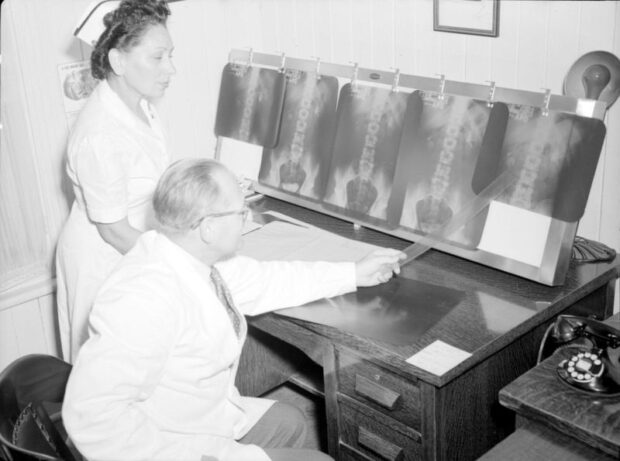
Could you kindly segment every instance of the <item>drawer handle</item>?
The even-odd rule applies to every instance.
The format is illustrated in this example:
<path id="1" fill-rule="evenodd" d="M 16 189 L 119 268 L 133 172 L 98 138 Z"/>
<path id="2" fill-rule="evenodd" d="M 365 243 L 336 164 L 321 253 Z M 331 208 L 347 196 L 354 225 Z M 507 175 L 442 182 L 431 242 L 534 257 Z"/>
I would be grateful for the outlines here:
<path id="1" fill-rule="evenodd" d="M 382 386 L 363 376 L 356 374 L 355 377 L 355 392 L 364 397 L 377 403 L 387 409 L 392 410 L 394 409 L 396 404 L 400 397 L 400 394 L 393 391 Z"/>
<path id="2" fill-rule="evenodd" d="M 392 461 L 399 461 L 403 459 L 403 449 L 400 447 L 386 440 L 367 429 L 359 425 L 358 432 L 358 444 L 387 460 Z"/>

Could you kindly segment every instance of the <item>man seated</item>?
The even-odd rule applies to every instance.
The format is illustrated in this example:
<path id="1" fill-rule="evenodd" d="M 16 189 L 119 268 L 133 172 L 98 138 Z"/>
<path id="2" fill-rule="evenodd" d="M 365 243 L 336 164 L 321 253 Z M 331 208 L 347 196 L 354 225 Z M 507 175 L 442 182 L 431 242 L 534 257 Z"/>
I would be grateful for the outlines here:
<path id="1" fill-rule="evenodd" d="M 144 233 L 121 261 L 97 295 L 89 321 L 89 338 L 79 353 L 68 383 L 63 408 L 63 417 L 68 433 L 82 454 L 91 461 L 172 460 L 268 461 L 332 459 L 317 451 L 304 449 L 305 423 L 300 411 L 291 406 L 259 398 L 241 397 L 234 384 L 240 355 L 247 331 L 244 315 L 254 315 L 352 291 L 358 286 L 371 286 L 387 281 L 399 269 L 398 262 L 405 254 L 391 249 L 377 250 L 356 263 L 298 262 L 261 262 L 235 254 L 240 245 L 243 222 L 248 212 L 235 177 L 222 165 L 212 160 L 187 159 L 172 164 L 159 180 L 153 199 L 159 230 Z"/>

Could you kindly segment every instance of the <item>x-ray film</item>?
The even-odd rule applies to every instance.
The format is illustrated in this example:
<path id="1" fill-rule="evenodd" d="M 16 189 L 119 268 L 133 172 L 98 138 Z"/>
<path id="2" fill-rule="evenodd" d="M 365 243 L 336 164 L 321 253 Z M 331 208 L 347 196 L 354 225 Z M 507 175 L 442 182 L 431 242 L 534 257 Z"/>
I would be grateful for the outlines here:
<path id="1" fill-rule="evenodd" d="M 387 215 L 387 207 L 390 195 L 406 107 L 407 94 L 382 88 L 348 84 L 341 89 L 338 107 L 338 124 L 332 154 L 332 160 L 323 204 L 358 219 L 384 223 Z"/>
<path id="2" fill-rule="evenodd" d="M 497 103 L 491 108 L 483 101 L 457 96 L 419 92 L 422 103 L 421 113 L 408 111 L 408 116 L 419 120 L 416 128 L 404 134 L 401 143 L 397 169 L 399 176 L 397 191 L 404 196 L 397 201 L 396 196 L 392 199 L 402 205 L 402 211 L 394 206 L 390 207 L 390 223 L 393 227 L 398 219 L 399 225 L 422 235 L 435 233 L 436 238 L 442 235 L 437 231 L 450 221 L 455 214 L 476 196 L 475 184 L 471 184 L 478 167 L 478 158 L 483 150 L 497 153 L 501 145 L 509 111 L 504 104 Z M 451 244 L 473 249 L 477 246 L 484 227 L 485 217 L 483 212 L 476 217 L 472 216 L 450 235 L 445 235 Z M 493 178 L 495 170 L 484 174 L 478 173 L 479 177 Z M 410 105 L 419 106 L 419 101 L 410 99 Z M 406 127 L 411 123 L 406 121 Z"/>
<path id="3" fill-rule="evenodd" d="M 512 170 L 505 170 L 496 178 L 482 190 L 465 204 L 454 214 L 447 220 L 419 239 L 412 245 L 403 250 L 407 256 L 405 260 L 401 261 L 401 265 L 405 265 L 421 255 L 429 249 L 435 246 L 437 242 L 441 242 L 451 239 L 454 234 L 461 229 L 477 219 L 480 214 L 488 207 L 491 202 L 503 194 L 505 190 L 513 186 L 517 180 L 516 176 Z"/>
<path id="4" fill-rule="evenodd" d="M 495 161 L 499 172 L 509 169 L 518 172 L 517 182 L 497 199 L 503 203 L 567 222 L 574 222 L 579 220 L 583 214 L 605 135 L 605 126 L 601 120 L 583 117 L 571 114 L 551 111 L 545 116 L 540 108 L 530 106 L 509 104 L 509 119 L 500 156 L 484 160 L 490 164 Z"/>
<path id="5" fill-rule="evenodd" d="M 285 89 L 285 81 L 284 74 L 276 70 L 238 64 L 229 63 L 223 68 L 215 125 L 215 134 L 266 147 L 274 147 L 277 141 Z"/>
<path id="6" fill-rule="evenodd" d="M 272 187 L 291 194 L 318 201 L 323 197 L 326 175 L 329 165 L 336 118 L 336 106 L 338 95 L 338 82 L 335 77 L 321 76 L 318 80 L 315 73 L 309 73 L 290 69 L 287 73 L 286 91 L 278 143 L 274 148 L 264 148 L 258 180 L 263 185 Z"/>
<path id="7" fill-rule="evenodd" d="M 403 345 L 415 343 L 464 299 L 466 294 L 462 291 L 407 278 L 401 276 L 394 278 L 387 283 L 368 288 L 360 288 L 355 292 L 332 298 L 316 301 L 306 305 L 277 311 L 283 315 L 335 327 L 341 330 L 395 344 Z"/>

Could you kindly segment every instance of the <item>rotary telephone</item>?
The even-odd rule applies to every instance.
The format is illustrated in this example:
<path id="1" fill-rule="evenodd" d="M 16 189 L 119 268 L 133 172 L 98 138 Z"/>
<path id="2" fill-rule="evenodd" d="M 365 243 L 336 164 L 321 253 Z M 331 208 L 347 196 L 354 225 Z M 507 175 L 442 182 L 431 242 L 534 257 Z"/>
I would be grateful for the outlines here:
<path id="1" fill-rule="evenodd" d="M 557 367 L 557 372 L 561 380 L 578 389 L 601 395 L 610 395 L 620 393 L 620 343 L 620 331 L 603 322 L 589 318 L 567 315 L 560 315 L 550 327 L 552 337 L 558 345 L 576 342 L 569 347 L 573 352 L 570 358 L 561 361 Z"/>

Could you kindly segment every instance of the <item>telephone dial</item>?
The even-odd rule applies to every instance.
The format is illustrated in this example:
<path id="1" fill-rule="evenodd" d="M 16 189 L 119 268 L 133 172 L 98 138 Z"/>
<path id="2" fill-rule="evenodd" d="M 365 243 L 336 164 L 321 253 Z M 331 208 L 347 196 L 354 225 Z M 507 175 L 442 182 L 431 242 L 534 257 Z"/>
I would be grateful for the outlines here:
<path id="1" fill-rule="evenodd" d="M 552 337 L 558 345 L 565 345 L 575 342 L 569 346 L 572 353 L 570 358 L 561 361 L 557 367 L 558 376 L 565 382 L 578 389 L 601 395 L 614 395 L 620 393 L 620 350 L 616 351 L 620 346 L 620 332 L 609 325 L 594 319 L 568 315 L 560 315 L 550 327 Z"/>

